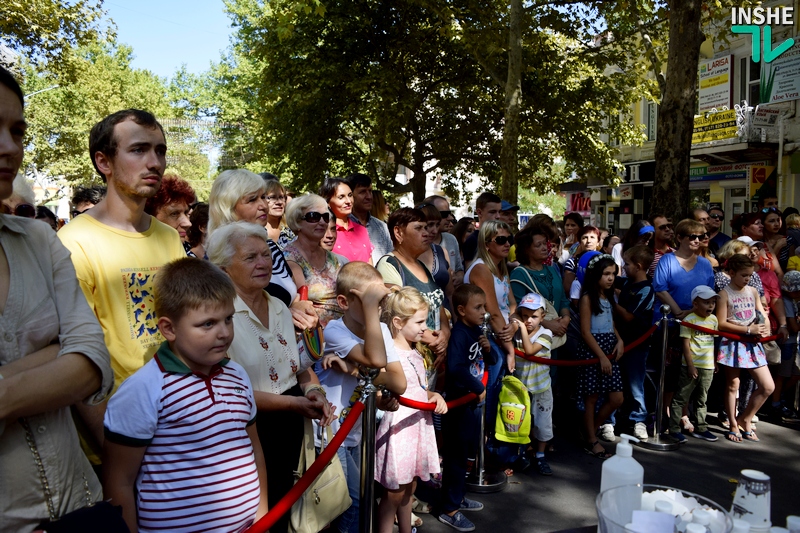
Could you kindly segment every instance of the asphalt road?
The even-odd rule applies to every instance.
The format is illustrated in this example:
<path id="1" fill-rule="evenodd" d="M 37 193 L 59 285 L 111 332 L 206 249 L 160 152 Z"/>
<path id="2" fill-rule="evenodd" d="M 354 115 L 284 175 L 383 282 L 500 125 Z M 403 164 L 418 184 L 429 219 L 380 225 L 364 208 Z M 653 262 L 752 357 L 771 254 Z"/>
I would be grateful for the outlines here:
<path id="1" fill-rule="evenodd" d="M 800 515 L 800 425 L 774 425 L 763 419 L 757 424 L 760 442 L 732 443 L 723 439 L 724 432 L 713 416 L 709 416 L 710 429 L 721 438 L 712 443 L 692 438 L 677 451 L 657 452 L 634 447 L 634 456 L 644 467 L 644 482 L 675 487 L 702 495 L 729 509 L 739 473 L 744 468 L 760 470 L 772 477 L 772 525 L 785 526 L 785 517 L 792 514 Z M 531 533 L 560 531 L 598 524 L 594 502 L 599 491 L 602 461 L 584 453 L 578 440 L 559 436 L 558 430 L 553 443 L 556 449 L 547 456 L 555 475 L 549 477 L 541 476 L 534 467 L 512 476 L 504 491 L 491 494 L 472 494 L 468 496 L 484 503 L 485 510 L 467 515 L 477 526 L 476 531 L 499 533 Z M 441 523 L 432 514 L 422 514 L 424 522 L 418 533 L 450 533 L 456 531 Z M 605 444 L 610 452 L 616 445 Z"/>

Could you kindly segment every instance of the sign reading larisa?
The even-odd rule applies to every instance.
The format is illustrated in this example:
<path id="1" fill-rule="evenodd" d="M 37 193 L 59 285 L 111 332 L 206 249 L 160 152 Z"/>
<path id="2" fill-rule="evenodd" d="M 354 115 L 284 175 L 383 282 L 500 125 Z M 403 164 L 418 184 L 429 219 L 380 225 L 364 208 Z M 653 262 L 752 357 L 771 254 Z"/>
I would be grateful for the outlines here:
<path id="1" fill-rule="evenodd" d="M 770 63 L 793 46 L 795 41 L 791 38 L 787 39 L 776 48 L 772 48 L 772 25 L 793 25 L 793 7 L 759 7 L 733 8 L 731 12 L 732 33 L 750 33 L 752 37 L 752 62 L 760 62 L 762 45 L 763 41 L 764 63 Z"/>

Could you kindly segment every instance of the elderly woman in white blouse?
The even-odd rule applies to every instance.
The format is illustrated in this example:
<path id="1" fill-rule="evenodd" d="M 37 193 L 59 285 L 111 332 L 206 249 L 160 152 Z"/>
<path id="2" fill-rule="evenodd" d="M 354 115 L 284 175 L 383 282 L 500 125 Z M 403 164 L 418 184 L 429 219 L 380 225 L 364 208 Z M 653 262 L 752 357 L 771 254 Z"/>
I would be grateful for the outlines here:
<path id="1" fill-rule="evenodd" d="M 233 318 L 235 336 L 228 353 L 230 358 L 244 367 L 252 383 L 258 412 L 257 425 L 266 463 L 270 508 L 276 504 L 294 484 L 293 470 L 297 467 L 304 432 L 304 418 L 319 419 L 323 425 L 329 424 L 334 415 L 316 375 L 311 368 L 302 369 L 291 313 L 284 303 L 264 290 L 272 275 L 272 257 L 267 241 L 267 232 L 263 226 L 245 222 L 235 222 L 216 229 L 211 235 L 206 246 L 209 260 L 220 267 L 230 276 L 237 293 Z M 286 531 L 289 516 L 288 512 L 270 531 Z"/>

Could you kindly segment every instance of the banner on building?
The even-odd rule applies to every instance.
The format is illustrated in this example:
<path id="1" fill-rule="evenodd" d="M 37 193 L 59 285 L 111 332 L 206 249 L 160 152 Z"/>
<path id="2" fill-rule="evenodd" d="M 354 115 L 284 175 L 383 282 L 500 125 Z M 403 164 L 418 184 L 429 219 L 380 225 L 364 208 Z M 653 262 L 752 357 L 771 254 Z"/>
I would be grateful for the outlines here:
<path id="1" fill-rule="evenodd" d="M 761 63 L 760 96 L 761 102 L 771 104 L 800 99 L 800 39 L 795 45 L 770 63 Z"/>
<path id="2" fill-rule="evenodd" d="M 578 192 L 574 193 L 567 194 L 567 212 L 577 212 L 586 217 L 590 216 L 591 212 L 591 197 L 589 192 Z"/>
<path id="3" fill-rule="evenodd" d="M 736 163 L 730 163 L 718 165 L 698 165 L 690 167 L 690 182 L 707 181 L 713 181 L 739 179 L 749 179 L 750 175 L 750 169 L 755 166 L 768 166 L 768 161 L 762 161 L 758 162 Z"/>
<path id="4" fill-rule="evenodd" d="M 699 63 L 699 89 L 698 93 L 699 113 L 703 113 L 715 109 L 731 108 L 731 92 L 733 56 L 729 55 Z"/>
<path id="5" fill-rule="evenodd" d="M 694 116 L 694 126 L 692 138 L 692 144 L 714 141 L 738 137 L 737 128 L 736 110 L 729 110 L 718 112 Z"/>

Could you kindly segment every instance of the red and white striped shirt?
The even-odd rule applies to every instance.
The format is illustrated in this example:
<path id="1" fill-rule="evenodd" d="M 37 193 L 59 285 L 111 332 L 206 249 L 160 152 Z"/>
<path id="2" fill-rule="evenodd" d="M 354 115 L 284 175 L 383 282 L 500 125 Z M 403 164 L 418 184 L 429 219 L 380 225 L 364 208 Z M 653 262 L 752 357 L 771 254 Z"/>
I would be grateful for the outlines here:
<path id="1" fill-rule="evenodd" d="M 187 531 L 241 532 L 253 523 L 260 498 L 259 481 L 251 442 L 246 427 L 255 422 L 256 408 L 249 379 L 241 366 L 227 359 L 214 366 L 209 376 L 193 372 L 180 361 L 164 341 L 153 359 L 123 383 L 109 402 L 104 421 L 106 438 L 115 443 L 132 446 L 147 446 L 136 482 L 139 532 L 181 532 Z"/>

